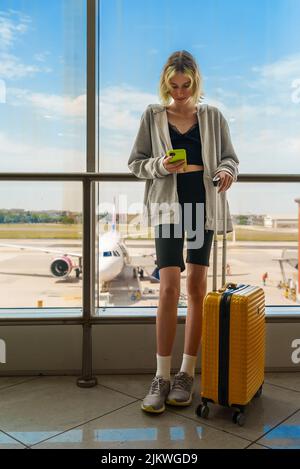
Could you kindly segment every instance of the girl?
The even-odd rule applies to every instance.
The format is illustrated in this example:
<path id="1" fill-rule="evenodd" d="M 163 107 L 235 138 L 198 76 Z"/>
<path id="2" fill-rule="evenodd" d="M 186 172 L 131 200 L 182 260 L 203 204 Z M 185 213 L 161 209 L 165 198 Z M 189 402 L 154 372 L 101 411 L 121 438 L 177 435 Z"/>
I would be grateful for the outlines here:
<path id="1" fill-rule="evenodd" d="M 201 341 L 203 300 L 206 294 L 207 284 L 207 274 L 213 237 L 212 188 L 208 184 L 211 175 L 218 175 L 220 179 L 218 192 L 225 192 L 237 178 L 239 161 L 232 146 L 227 121 L 216 107 L 198 104 L 202 97 L 202 79 L 195 59 L 186 51 L 177 51 L 170 56 L 162 71 L 159 90 L 163 105 L 149 105 L 142 117 L 141 126 L 128 162 L 129 168 L 136 176 L 147 179 L 144 199 L 150 204 L 174 200 L 174 179 L 176 183 L 176 199 L 180 204 L 179 222 L 160 223 L 155 217 L 155 246 L 160 279 L 160 290 L 156 324 L 157 357 L 157 370 L 149 391 L 141 405 L 142 410 L 153 413 L 162 413 L 165 409 L 165 403 L 177 406 L 186 406 L 191 404 L 193 395 L 194 373 L 198 350 Z M 184 234 L 187 230 L 187 286 L 188 302 L 185 332 L 184 354 L 180 371 L 175 375 L 172 388 L 170 374 L 172 349 L 176 331 L 177 311 L 180 289 L 180 273 L 185 270 L 183 255 Z M 187 166 L 182 162 L 170 163 L 171 157 L 164 154 L 163 158 L 157 155 L 161 147 L 160 136 L 163 136 L 164 144 L 174 149 L 185 148 L 187 153 Z M 228 232 L 233 231 L 228 208 L 229 224 Z M 195 235 L 198 240 L 195 244 Z"/>

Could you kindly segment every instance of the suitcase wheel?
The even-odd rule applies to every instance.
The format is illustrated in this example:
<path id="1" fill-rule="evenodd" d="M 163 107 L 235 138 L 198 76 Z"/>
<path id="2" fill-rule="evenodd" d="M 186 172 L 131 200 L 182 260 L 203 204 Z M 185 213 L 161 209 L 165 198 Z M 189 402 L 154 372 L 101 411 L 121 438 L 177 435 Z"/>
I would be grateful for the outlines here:
<path id="1" fill-rule="evenodd" d="M 246 417 L 245 419 L 245 414 L 241 412 L 238 411 L 233 414 L 232 420 L 234 423 L 240 425 L 238 426 L 243 426 L 245 423 Z"/>
<path id="2" fill-rule="evenodd" d="M 206 405 L 201 404 L 197 407 L 196 412 L 196 414 L 200 417 L 204 418 L 208 418 L 209 412 L 209 407 Z"/>

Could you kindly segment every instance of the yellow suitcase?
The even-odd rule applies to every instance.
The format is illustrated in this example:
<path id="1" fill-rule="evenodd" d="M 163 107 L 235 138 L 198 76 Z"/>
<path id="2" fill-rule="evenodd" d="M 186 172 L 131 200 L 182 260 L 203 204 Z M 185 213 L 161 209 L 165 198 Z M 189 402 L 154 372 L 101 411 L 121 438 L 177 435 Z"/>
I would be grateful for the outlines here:
<path id="1" fill-rule="evenodd" d="M 222 269 L 222 283 L 223 287 L 217 290 L 216 286 L 217 270 L 217 238 L 216 215 L 215 220 L 213 262 L 213 290 L 204 297 L 201 369 L 201 377 L 202 387 L 201 391 L 202 403 L 196 408 L 196 414 L 207 419 L 209 412 L 208 402 L 238 409 L 233 413 L 233 422 L 243 426 L 245 422 L 245 412 L 246 406 L 253 398 L 261 395 L 264 379 L 265 353 L 265 296 L 263 288 L 246 284 L 225 283 L 226 247 L 226 195 L 224 201 L 224 219 Z M 215 216 L 216 212 L 217 185 L 218 178 L 214 178 L 213 182 L 215 187 Z"/>

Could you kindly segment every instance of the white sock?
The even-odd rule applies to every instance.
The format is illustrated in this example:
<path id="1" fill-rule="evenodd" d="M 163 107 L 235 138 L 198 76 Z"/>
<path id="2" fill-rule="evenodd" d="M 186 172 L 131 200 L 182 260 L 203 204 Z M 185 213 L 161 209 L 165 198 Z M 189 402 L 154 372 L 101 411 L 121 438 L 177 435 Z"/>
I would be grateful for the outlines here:
<path id="1" fill-rule="evenodd" d="M 185 354 L 183 354 L 183 359 L 181 367 L 180 372 L 185 372 L 191 376 L 193 376 L 194 378 L 195 373 L 195 369 L 197 358 L 197 356 L 192 356 Z"/>
<path id="2" fill-rule="evenodd" d="M 161 356 L 157 354 L 156 353 L 157 361 L 157 369 L 156 376 L 161 376 L 165 379 L 166 379 L 170 380 L 171 378 L 170 374 L 171 364 L 171 356 Z"/>

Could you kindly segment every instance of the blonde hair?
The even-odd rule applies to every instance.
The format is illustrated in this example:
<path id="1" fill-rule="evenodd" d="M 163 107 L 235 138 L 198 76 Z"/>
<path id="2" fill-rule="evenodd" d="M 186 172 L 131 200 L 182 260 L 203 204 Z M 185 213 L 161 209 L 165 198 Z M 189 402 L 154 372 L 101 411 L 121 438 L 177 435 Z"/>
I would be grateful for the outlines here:
<path id="1" fill-rule="evenodd" d="M 176 73 L 180 72 L 186 75 L 191 79 L 191 85 L 187 88 L 192 89 L 192 94 L 191 99 L 194 105 L 200 102 L 204 98 L 203 87 L 203 82 L 201 73 L 195 59 L 190 53 L 185 50 L 177 51 L 171 54 L 163 68 L 160 78 L 159 87 L 159 95 L 161 103 L 166 106 L 170 104 L 172 98 L 170 94 L 171 87 L 170 80 Z"/>

